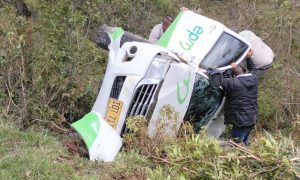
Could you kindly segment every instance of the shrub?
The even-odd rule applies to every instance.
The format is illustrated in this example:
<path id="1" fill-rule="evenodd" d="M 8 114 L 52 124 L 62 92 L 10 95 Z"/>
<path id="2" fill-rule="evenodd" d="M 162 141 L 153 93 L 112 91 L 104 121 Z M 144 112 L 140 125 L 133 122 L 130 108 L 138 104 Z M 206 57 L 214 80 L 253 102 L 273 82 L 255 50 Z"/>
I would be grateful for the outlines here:
<path id="1" fill-rule="evenodd" d="M 134 151 L 152 160 L 153 166 L 147 170 L 149 179 L 184 179 L 275 179 L 290 179 L 295 176 L 299 176 L 299 149 L 291 138 L 287 138 L 280 135 L 273 136 L 266 132 L 265 135 L 258 140 L 254 140 L 252 145 L 248 148 L 230 141 L 226 141 L 220 142 L 215 139 L 207 137 L 202 130 L 202 134 L 196 134 L 192 132 L 190 126 L 186 124 L 181 130 L 180 136 L 175 139 L 168 139 L 163 136 L 157 135 L 153 140 L 144 135 L 147 134 L 147 130 L 145 120 L 138 118 L 133 118 L 128 120 L 128 127 L 133 130 L 125 136 L 124 140 L 126 145 L 124 152 L 130 152 Z"/>
<path id="2" fill-rule="evenodd" d="M 103 64 L 105 64 L 105 57 L 86 36 L 87 17 L 80 11 L 74 11 L 74 5 L 69 1 L 65 1 L 47 2 L 43 1 L 34 3 L 29 1 L 29 4 L 36 13 L 34 19 L 27 19 L 23 17 L 16 17 L 13 8 L 9 6 L 5 6 L 0 10 L 1 22 L 0 38 L 1 40 L 1 66 L 2 94 L 5 94 L 4 106 L 9 114 L 13 114 L 23 126 L 29 125 L 32 121 L 46 123 L 50 121 L 54 121 L 59 123 L 66 122 L 66 119 L 75 119 L 80 117 L 89 110 L 94 99 L 97 82 L 103 69 Z"/>

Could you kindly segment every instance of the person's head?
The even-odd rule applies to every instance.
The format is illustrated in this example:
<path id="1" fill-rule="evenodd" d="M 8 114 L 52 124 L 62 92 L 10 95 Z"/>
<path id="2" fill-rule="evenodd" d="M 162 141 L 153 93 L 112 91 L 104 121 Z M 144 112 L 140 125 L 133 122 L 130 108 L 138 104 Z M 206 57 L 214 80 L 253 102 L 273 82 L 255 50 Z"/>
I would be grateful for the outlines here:
<path id="1" fill-rule="evenodd" d="M 235 76 L 236 74 L 236 76 L 239 75 L 243 74 L 247 71 L 240 65 L 235 64 L 237 63 L 232 63 L 231 66 L 231 68 Z"/>
<path id="2" fill-rule="evenodd" d="M 168 15 L 164 17 L 163 20 L 162 26 L 164 33 L 172 22 L 173 20 L 173 18 L 171 16 Z"/>

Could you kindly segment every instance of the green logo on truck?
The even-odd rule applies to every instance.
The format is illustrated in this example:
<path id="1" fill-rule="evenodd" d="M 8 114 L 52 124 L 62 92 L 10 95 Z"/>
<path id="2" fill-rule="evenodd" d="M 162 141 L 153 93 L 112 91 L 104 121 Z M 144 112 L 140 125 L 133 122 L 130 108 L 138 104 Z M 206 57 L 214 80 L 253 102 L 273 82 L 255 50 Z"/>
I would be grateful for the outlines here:
<path id="1" fill-rule="evenodd" d="M 179 103 L 179 104 L 183 104 L 185 101 L 188 95 L 190 83 L 190 77 L 191 73 L 189 71 L 188 77 L 189 78 L 182 81 L 183 82 L 178 82 L 177 85 L 177 99 Z M 180 83 L 183 83 L 185 91 L 185 93 L 183 97 L 180 94 L 181 90 L 180 89 Z"/>
<path id="2" fill-rule="evenodd" d="M 185 50 L 192 50 L 190 49 L 194 46 L 194 42 L 198 41 L 199 40 L 199 36 L 203 33 L 203 28 L 199 26 L 195 26 L 197 27 L 194 27 L 192 31 L 191 30 L 187 30 L 188 35 L 188 39 L 183 41 L 180 41 L 179 43 L 181 48 Z"/>

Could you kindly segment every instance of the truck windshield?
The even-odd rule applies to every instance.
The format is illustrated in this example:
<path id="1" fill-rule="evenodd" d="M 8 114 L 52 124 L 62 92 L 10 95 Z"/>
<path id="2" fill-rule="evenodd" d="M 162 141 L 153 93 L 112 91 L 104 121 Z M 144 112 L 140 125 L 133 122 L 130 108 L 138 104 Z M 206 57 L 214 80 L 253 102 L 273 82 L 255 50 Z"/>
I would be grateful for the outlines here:
<path id="1" fill-rule="evenodd" d="M 227 33 L 223 33 L 211 50 L 200 63 L 200 67 L 207 68 L 213 68 L 222 67 L 230 64 L 238 60 L 248 48 L 248 45 L 243 42 L 242 41 Z"/>
<path id="2" fill-rule="evenodd" d="M 208 123 L 208 122 L 213 116 L 222 102 L 224 95 L 223 91 L 219 88 L 213 88 L 210 83 L 210 81 L 199 74 L 196 74 L 195 81 L 192 93 L 191 98 L 186 114 L 184 118 L 185 121 L 189 121 L 194 127 L 195 131 L 199 131 L 202 127 Z"/>

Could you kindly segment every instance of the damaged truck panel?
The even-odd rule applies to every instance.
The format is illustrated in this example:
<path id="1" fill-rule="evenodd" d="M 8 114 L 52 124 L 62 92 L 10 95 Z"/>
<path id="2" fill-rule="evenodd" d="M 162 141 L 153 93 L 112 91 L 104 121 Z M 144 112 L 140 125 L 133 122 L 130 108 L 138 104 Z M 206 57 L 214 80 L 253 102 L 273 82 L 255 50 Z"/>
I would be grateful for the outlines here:
<path id="1" fill-rule="evenodd" d="M 213 119 L 218 119 L 224 98 L 224 94 L 222 89 L 213 89 L 210 84 L 208 77 L 204 73 L 207 69 L 213 67 L 221 70 L 230 69 L 230 62 L 235 62 L 240 63 L 251 46 L 237 34 L 218 22 L 194 13 L 190 11 L 185 11 L 180 13 L 156 45 L 145 42 L 126 42 L 121 45 L 121 39 L 124 32 L 121 28 L 117 28 L 112 31 L 108 32 L 110 39 L 108 64 L 101 88 L 91 113 L 96 114 L 100 122 L 105 121 L 119 135 L 127 131 L 126 122 L 126 117 L 139 115 L 147 117 L 149 123 L 148 132 L 150 137 L 154 137 L 161 121 L 160 113 L 163 107 L 167 105 L 173 108 L 177 115 L 174 122 L 168 122 L 164 127 L 165 135 L 175 136 L 183 120 L 190 121 L 194 126 L 197 131 L 210 124 L 223 124 L 221 123 L 211 123 Z M 93 159 L 105 160 L 104 156 L 104 151 L 90 151 L 90 158 Z M 76 122 L 77 126 L 73 126 L 82 136 L 85 141 L 87 136 L 83 135 L 85 131 L 90 131 L 90 127 L 85 130 L 79 128 L 80 123 Z M 115 143 L 115 147 L 120 149 L 120 141 L 115 139 L 110 141 Z M 100 146 L 112 146 L 109 141 L 103 141 Z M 88 118 L 84 118 L 78 121 L 87 121 Z M 101 138 L 113 138 L 111 137 L 105 137 L 103 133 Z M 111 156 L 107 159 L 111 160 Z"/>

